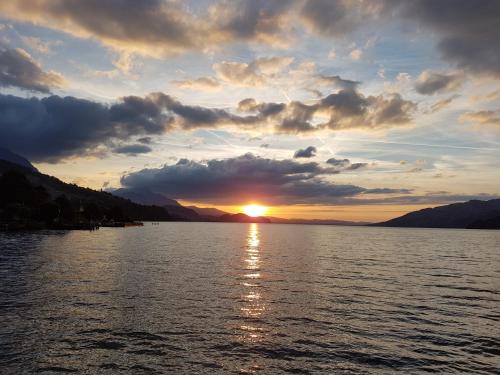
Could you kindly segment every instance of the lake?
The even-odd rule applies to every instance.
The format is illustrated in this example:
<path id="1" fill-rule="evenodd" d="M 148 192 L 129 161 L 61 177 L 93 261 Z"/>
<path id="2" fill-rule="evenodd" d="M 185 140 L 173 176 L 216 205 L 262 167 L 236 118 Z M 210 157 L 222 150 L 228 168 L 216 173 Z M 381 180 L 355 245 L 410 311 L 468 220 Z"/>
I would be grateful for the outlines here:
<path id="1" fill-rule="evenodd" d="M 442 372 L 496 374 L 500 367 L 500 231 L 383 228 L 299 225 L 209 223 L 145 223 L 145 227 L 125 228 L 104 228 L 93 232 L 75 231 L 19 233 L 0 233 L 0 374 L 43 373 L 113 374 L 169 373 L 177 374 L 214 373 L 302 373 L 373 374 Z"/>

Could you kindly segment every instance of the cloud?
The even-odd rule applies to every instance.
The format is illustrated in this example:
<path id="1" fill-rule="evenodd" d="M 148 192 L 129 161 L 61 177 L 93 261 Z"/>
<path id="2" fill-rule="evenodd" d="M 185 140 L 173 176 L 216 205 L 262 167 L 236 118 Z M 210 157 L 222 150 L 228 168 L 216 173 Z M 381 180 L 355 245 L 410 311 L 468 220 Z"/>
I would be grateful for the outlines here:
<path id="1" fill-rule="evenodd" d="M 34 98 L 24 98 L 8 95 L 0 95 L 0 144 L 36 162 L 44 161 L 55 162 L 68 157 L 92 155 L 99 154 L 112 147 L 114 140 L 126 140 L 136 136 L 159 134 L 165 132 L 171 123 L 172 119 L 169 115 L 164 113 L 155 95 L 150 95 L 143 98 L 132 96 L 124 97 L 112 105 L 107 105 L 87 100 L 69 97 L 50 96 L 42 99 Z"/>
<path id="2" fill-rule="evenodd" d="M 492 92 L 485 94 L 471 96 L 471 100 L 475 102 L 479 101 L 492 102 L 496 101 L 500 101 L 500 89 L 499 89 Z"/>
<path id="3" fill-rule="evenodd" d="M 444 74 L 434 72 L 426 70 L 427 71 L 422 72 L 416 81 L 415 88 L 418 93 L 425 95 L 432 95 L 438 93 L 454 91 L 461 87 L 465 79 L 464 75 L 462 73 Z"/>
<path id="4" fill-rule="evenodd" d="M 354 49 L 349 53 L 349 57 L 354 61 L 359 61 L 361 59 L 363 52 L 361 49 Z"/>
<path id="5" fill-rule="evenodd" d="M 176 86 L 182 89 L 187 89 L 205 91 L 217 91 L 221 89 L 221 84 L 217 79 L 210 77 L 199 77 L 201 78 L 172 81 Z"/>
<path id="6" fill-rule="evenodd" d="M 281 72 L 292 63 L 293 58 L 287 57 L 266 57 L 257 59 L 249 63 L 231 62 L 224 61 L 213 65 L 213 67 L 218 77 L 222 80 L 228 83 L 239 86 L 257 87 L 265 84 L 269 78 Z"/>
<path id="7" fill-rule="evenodd" d="M 350 163 L 349 159 L 342 159 L 330 158 L 325 162 L 336 167 L 342 167 L 342 168 L 346 167 L 351 164 Z"/>
<path id="8" fill-rule="evenodd" d="M 348 170 L 355 170 L 367 167 L 368 165 L 368 163 L 354 163 L 345 169 Z"/>
<path id="9" fill-rule="evenodd" d="M 344 89 L 352 90 L 357 89 L 361 82 L 344 79 L 337 75 L 335 76 L 318 75 L 317 78 L 317 82 L 321 85 L 330 85 L 337 88 Z"/>
<path id="10" fill-rule="evenodd" d="M 331 165 L 337 169 L 339 171 L 351 171 L 367 167 L 369 163 L 353 163 L 348 159 L 341 159 L 331 158 L 326 161 L 327 164 Z"/>
<path id="11" fill-rule="evenodd" d="M 113 150 L 113 152 L 121 154 L 126 154 L 132 156 L 136 156 L 137 154 L 141 154 L 148 153 L 152 151 L 151 147 L 141 144 L 132 144 L 130 145 L 126 145 L 118 147 Z"/>
<path id="12" fill-rule="evenodd" d="M 329 119 L 323 126 L 332 129 L 363 128 L 372 128 L 370 129 L 385 128 L 395 126 L 409 125 L 412 121 L 412 114 L 416 108 L 416 104 L 410 101 L 405 100 L 398 94 L 383 95 L 366 97 L 354 90 L 341 90 L 322 99 L 318 107 L 318 111 L 329 114 Z"/>
<path id="13" fill-rule="evenodd" d="M 401 1 L 387 0 L 374 1 L 370 0 L 287 0 L 279 1 L 251 0 L 217 1 L 202 9 L 193 10 L 184 2 L 173 0 L 150 0 L 146 1 L 126 0 L 101 2 L 97 0 L 77 1 L 53 0 L 17 0 L 0 2 L 0 12 L 4 17 L 43 26 L 70 34 L 75 37 L 92 39 L 116 50 L 158 57 L 194 51 L 209 51 L 241 41 L 283 47 L 291 44 L 298 31 L 306 30 L 325 37 L 343 37 L 361 27 L 377 21 L 384 22 L 394 19 L 412 20 L 420 24 L 421 29 L 435 32 L 439 39 L 437 47 L 444 59 L 467 71 L 500 77 L 500 45 L 494 41 L 499 39 L 500 31 L 497 26 L 500 3 L 496 0 L 482 0 L 480 7 L 473 1 L 442 0 L 438 1 L 430 0 Z M 351 57 L 359 58 L 360 54 L 354 50 Z M 364 48 L 370 48 L 370 42 Z"/>
<path id="14" fill-rule="evenodd" d="M 40 66 L 27 52 L 22 49 L 9 49 L 0 47 L 0 86 L 9 87 L 15 87 L 31 91 L 35 91 L 45 93 L 49 93 L 52 89 L 62 87 L 65 82 L 63 78 L 60 74 L 53 72 L 46 72 L 42 70 Z"/>
<path id="15" fill-rule="evenodd" d="M 327 36 L 342 36 L 356 29 L 362 20 L 363 12 L 364 7 L 355 7 L 347 1 L 315 0 L 306 0 L 300 12 L 300 18 L 307 27 L 316 33 Z"/>
<path id="16" fill-rule="evenodd" d="M 152 142 L 152 137 L 142 137 L 138 139 L 137 140 L 137 141 L 143 144 L 151 144 Z"/>
<path id="17" fill-rule="evenodd" d="M 199 40 L 196 36 L 196 31 L 190 27 L 193 18 L 175 2 L 170 1 L 166 2 L 158 0 L 142 1 L 127 0 L 103 2 L 95 0 L 86 1 L 42 0 L 34 2 L 30 0 L 0 2 L 0 9 L 4 15 L 18 20 L 25 21 L 57 30 L 82 38 L 93 38 L 108 46 L 120 50 L 128 50 L 149 55 L 156 55 L 178 53 L 187 49 L 199 47 Z M 204 28 L 204 24 L 197 24 L 199 30 Z"/>
<path id="18" fill-rule="evenodd" d="M 402 193 L 401 189 L 368 189 L 353 185 L 339 185 L 324 178 L 339 173 L 329 168 L 324 168 L 314 162 L 301 163 L 291 160 L 279 160 L 264 158 L 250 154 L 226 159 L 213 159 L 203 163 L 185 159 L 181 159 L 174 165 L 166 165 L 160 168 L 152 169 L 145 169 L 122 176 L 121 183 L 124 187 L 135 188 L 147 188 L 154 192 L 161 193 L 172 198 L 211 203 L 229 203 L 253 201 L 257 200 L 264 204 L 276 205 L 283 204 L 319 204 L 333 203 L 344 197 L 349 197 L 370 194 L 383 194 Z"/>
<path id="19" fill-rule="evenodd" d="M 53 45 L 60 44 L 60 42 L 56 41 L 45 41 L 39 38 L 35 37 L 25 36 L 21 36 L 21 40 L 31 49 L 43 54 L 49 54 L 52 52 L 51 49 Z"/>
<path id="20" fill-rule="evenodd" d="M 29 99 L 0 94 L 0 143 L 35 161 L 56 161 L 69 157 L 90 155 L 110 148 L 113 140 L 123 140 L 163 133 L 168 130 L 186 130 L 205 128 L 235 127 L 240 130 L 293 134 L 353 128 L 380 129 L 411 124 L 411 112 L 415 105 L 411 102 L 403 100 L 399 95 L 366 97 L 353 90 L 342 90 L 309 105 L 298 101 L 288 103 L 259 103 L 250 98 L 240 102 L 238 108 L 245 115 L 239 115 L 224 109 L 187 105 L 164 93 L 152 93 L 144 97 L 127 96 L 110 105 L 72 97 L 50 96 L 42 99 L 34 98 Z M 319 124 L 315 118 L 321 114 L 329 119 Z"/>
<path id="21" fill-rule="evenodd" d="M 293 101 L 287 104 L 277 103 L 258 103 L 253 99 L 246 99 L 239 103 L 239 109 L 246 112 L 258 112 L 254 119 L 255 123 L 271 122 L 274 126 L 275 132 L 296 134 L 301 133 L 309 133 L 322 130 L 336 130 L 357 128 L 380 129 L 396 126 L 410 125 L 412 121 L 412 114 L 416 108 L 416 104 L 410 101 L 405 100 L 398 94 L 371 96 L 367 97 L 355 90 L 344 89 L 327 96 L 312 104 L 307 104 L 297 101 Z M 319 122 L 314 119 L 320 114 L 327 117 L 326 122 Z"/>
<path id="22" fill-rule="evenodd" d="M 460 95 L 453 95 L 453 96 L 440 100 L 433 104 L 430 108 L 428 112 L 429 113 L 434 113 L 446 108 L 456 99 L 460 97 Z"/>
<path id="23" fill-rule="evenodd" d="M 487 125 L 500 126 L 500 110 L 486 110 L 482 111 L 472 112 L 467 112 L 459 118 L 463 121 L 467 121 L 482 125 Z"/>
<path id="24" fill-rule="evenodd" d="M 70 34 L 75 37 L 93 39 L 113 49 L 156 57 L 172 55 L 194 50 L 199 51 L 218 48 L 222 45 L 241 41 L 256 42 L 274 45 L 284 45 L 289 37 L 290 22 L 286 22 L 287 14 L 296 5 L 296 0 L 275 2 L 246 0 L 236 1 L 219 1 L 195 13 L 187 4 L 174 0 L 154 0 L 142 1 L 130 0 L 108 1 L 104 2 L 96 0 L 77 1 L 55 0 L 18 0 L 16 1 L 0 2 L 0 12 L 6 17 L 43 26 Z"/>
<path id="25" fill-rule="evenodd" d="M 308 146 L 308 147 L 304 149 L 300 149 L 295 152 L 293 157 L 296 158 L 310 158 L 316 156 L 317 149 L 313 146 Z"/>
<path id="26" fill-rule="evenodd" d="M 418 21 L 424 29 L 429 28 L 438 33 L 440 38 L 437 47 L 444 59 L 454 64 L 461 69 L 465 69 L 474 73 L 484 74 L 500 78 L 500 44 L 496 42 L 500 39 L 500 29 L 498 25 L 498 16 L 500 12 L 500 2 L 496 0 L 484 0 L 480 2 L 468 1 L 442 0 L 438 1 L 428 0 L 420 0 L 397 3 L 401 8 L 399 13 L 404 17 Z M 392 4 L 389 0 L 386 4 Z"/>

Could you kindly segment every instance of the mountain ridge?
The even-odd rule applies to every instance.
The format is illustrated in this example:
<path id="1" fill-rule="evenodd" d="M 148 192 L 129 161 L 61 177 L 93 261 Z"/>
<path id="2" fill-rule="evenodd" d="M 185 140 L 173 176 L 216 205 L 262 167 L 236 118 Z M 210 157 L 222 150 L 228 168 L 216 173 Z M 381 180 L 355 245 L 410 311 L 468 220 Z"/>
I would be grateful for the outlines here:
<path id="1" fill-rule="evenodd" d="M 456 203 L 414 211 L 393 219 L 384 222 L 373 224 L 374 226 L 391 227 L 408 227 L 431 228 L 453 228 L 462 229 L 480 227 L 483 229 L 500 229 L 500 226 L 495 226 L 495 219 L 500 218 L 500 199 L 486 200 L 488 201 L 476 200 L 471 200 L 466 202 Z"/>

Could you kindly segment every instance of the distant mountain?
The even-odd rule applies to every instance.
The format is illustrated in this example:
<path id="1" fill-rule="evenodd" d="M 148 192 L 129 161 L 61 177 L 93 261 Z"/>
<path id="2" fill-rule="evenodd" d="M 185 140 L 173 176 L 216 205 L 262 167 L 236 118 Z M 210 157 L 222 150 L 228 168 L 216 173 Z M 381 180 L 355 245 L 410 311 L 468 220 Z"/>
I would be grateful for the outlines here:
<path id="1" fill-rule="evenodd" d="M 189 221 L 203 221 L 203 218 L 194 210 L 183 206 L 179 204 L 175 205 L 164 205 L 163 207 L 172 215 L 178 218 Z"/>
<path id="2" fill-rule="evenodd" d="M 28 160 L 23 157 L 12 152 L 4 148 L 0 147 L 0 160 L 4 160 L 11 163 L 19 165 L 28 169 L 34 172 L 38 172 L 38 171 Z"/>
<path id="3" fill-rule="evenodd" d="M 400 217 L 382 223 L 374 224 L 378 226 L 397 227 L 416 227 L 439 228 L 491 228 L 499 227 L 498 222 L 500 218 L 500 199 L 495 199 L 486 201 L 474 200 L 462 203 L 458 203 L 432 208 L 428 208 L 406 214 Z"/>
<path id="4" fill-rule="evenodd" d="M 213 216 L 217 217 L 223 215 L 228 214 L 227 212 L 220 210 L 216 208 L 209 208 L 193 206 L 186 206 L 186 207 L 195 211 L 200 215 L 203 216 Z"/>
<path id="5" fill-rule="evenodd" d="M 238 214 L 225 214 L 219 217 L 218 216 L 218 221 L 225 222 L 251 223 L 268 223 L 272 222 L 266 217 L 251 217 L 245 214 L 241 213 L 236 213 Z"/>
<path id="6" fill-rule="evenodd" d="M 115 190 L 110 191 L 113 195 L 128 199 L 136 203 L 145 205 L 168 206 L 181 206 L 176 200 L 170 199 L 161 194 L 153 192 L 147 189 L 140 189 L 120 188 Z"/>
<path id="7" fill-rule="evenodd" d="M 161 194 L 153 192 L 148 189 L 140 189 L 120 188 L 111 191 L 112 194 L 129 200 L 138 204 L 159 206 L 164 208 L 173 216 L 181 220 L 194 221 L 199 221 L 202 219 L 196 210 L 183 206 L 173 199 L 168 198 Z"/>
<path id="8" fill-rule="evenodd" d="M 313 224 L 320 225 L 339 225 L 354 226 L 358 226 L 367 225 L 367 222 L 358 222 L 348 221 L 329 219 L 302 219 L 298 218 L 290 219 L 286 219 L 277 217 L 273 217 L 267 216 L 267 217 L 272 223 L 287 224 L 304 224 L 315 225 Z"/>

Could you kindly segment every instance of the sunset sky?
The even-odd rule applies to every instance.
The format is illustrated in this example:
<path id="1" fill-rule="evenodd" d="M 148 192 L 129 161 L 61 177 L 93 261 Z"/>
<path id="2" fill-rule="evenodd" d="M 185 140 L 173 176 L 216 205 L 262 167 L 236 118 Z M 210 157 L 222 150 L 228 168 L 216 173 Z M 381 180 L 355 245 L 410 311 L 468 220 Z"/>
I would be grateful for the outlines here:
<path id="1" fill-rule="evenodd" d="M 376 221 L 391 218 L 414 209 L 467 200 L 499 198 L 500 167 L 500 1 L 396 1 L 307 1 L 303 0 L 259 1 L 12 0 L 0 2 L 0 145 L 31 160 L 40 171 L 79 185 L 106 190 L 117 188 L 148 189 L 187 204 L 216 207 L 236 212 L 242 204 L 257 203 L 270 206 L 269 216 Z"/>

